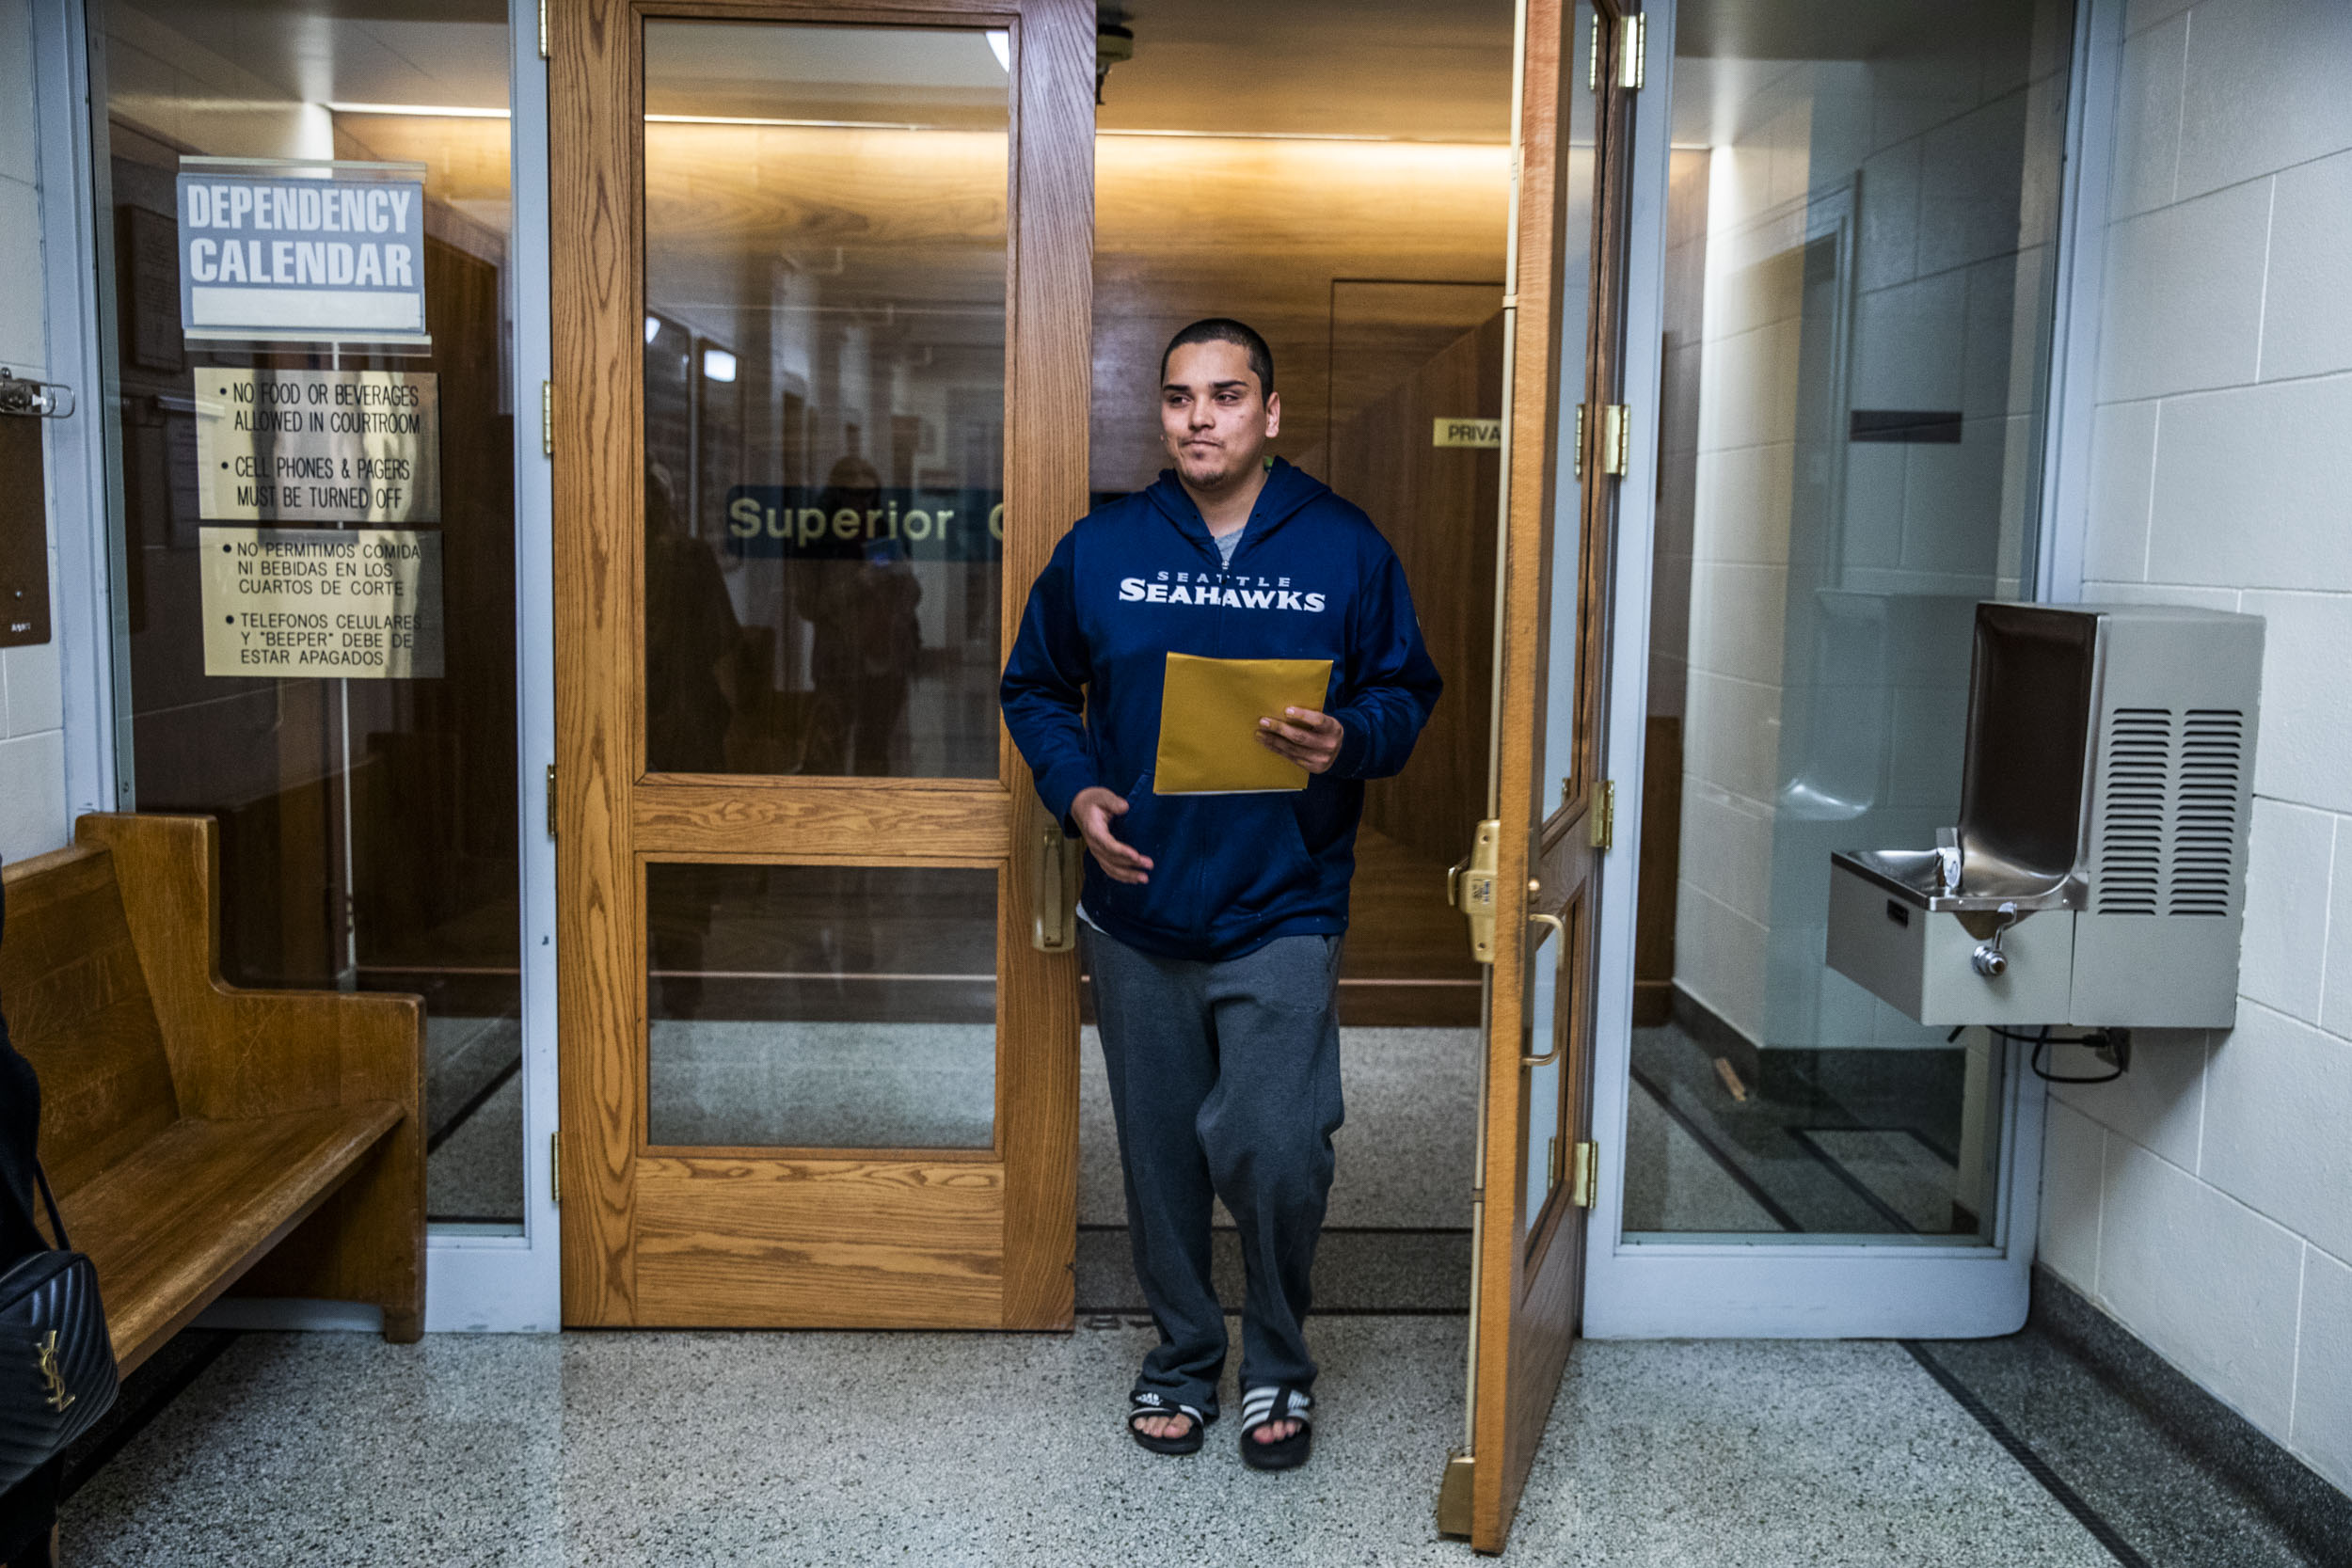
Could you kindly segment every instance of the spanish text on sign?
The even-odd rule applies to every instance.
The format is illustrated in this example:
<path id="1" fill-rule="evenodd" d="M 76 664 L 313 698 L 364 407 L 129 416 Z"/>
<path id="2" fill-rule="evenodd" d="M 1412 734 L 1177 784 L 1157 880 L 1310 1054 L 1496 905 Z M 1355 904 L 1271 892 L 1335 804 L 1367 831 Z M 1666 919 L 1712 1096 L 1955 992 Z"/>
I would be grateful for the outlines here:
<path id="1" fill-rule="evenodd" d="M 205 674 L 373 678 L 438 677 L 443 673 L 440 540 L 438 532 L 400 530 L 293 530 L 206 527 L 201 530 Z"/>

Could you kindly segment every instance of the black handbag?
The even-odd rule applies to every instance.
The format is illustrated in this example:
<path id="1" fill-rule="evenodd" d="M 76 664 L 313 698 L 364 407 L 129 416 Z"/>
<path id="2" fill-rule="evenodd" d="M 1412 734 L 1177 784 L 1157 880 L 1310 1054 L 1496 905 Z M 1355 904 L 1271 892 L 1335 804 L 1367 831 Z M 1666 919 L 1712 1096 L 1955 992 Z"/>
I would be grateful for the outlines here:
<path id="1" fill-rule="evenodd" d="M 102 1417 L 116 1400 L 119 1375 L 98 1288 L 97 1272 L 87 1256 L 72 1251 L 46 1180 L 37 1165 L 34 1174 L 57 1244 L 55 1249 L 31 1253 L 0 1275 L 0 1492 L 14 1486 L 60 1453 Z"/>

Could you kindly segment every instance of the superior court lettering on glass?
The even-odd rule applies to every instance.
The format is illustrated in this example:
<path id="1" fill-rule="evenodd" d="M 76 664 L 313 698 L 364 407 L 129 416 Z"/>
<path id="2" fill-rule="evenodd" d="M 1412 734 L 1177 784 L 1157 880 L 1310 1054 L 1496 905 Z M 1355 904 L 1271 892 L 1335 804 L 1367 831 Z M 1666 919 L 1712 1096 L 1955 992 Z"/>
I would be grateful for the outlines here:
<path id="1" fill-rule="evenodd" d="M 317 166 L 326 178 L 307 177 L 302 165 L 290 167 L 258 160 L 237 160 L 246 172 L 229 172 L 230 160 L 187 160 L 178 180 L 183 329 L 192 340 L 425 341 L 422 269 L 423 201 L 421 179 L 387 178 L 384 171 L 410 166 Z"/>
<path id="2" fill-rule="evenodd" d="M 819 559 L 992 561 L 1001 559 L 1005 511 L 1000 492 L 896 487 L 854 490 L 781 485 L 738 485 L 727 491 L 724 509 L 726 548 L 738 556 Z"/>

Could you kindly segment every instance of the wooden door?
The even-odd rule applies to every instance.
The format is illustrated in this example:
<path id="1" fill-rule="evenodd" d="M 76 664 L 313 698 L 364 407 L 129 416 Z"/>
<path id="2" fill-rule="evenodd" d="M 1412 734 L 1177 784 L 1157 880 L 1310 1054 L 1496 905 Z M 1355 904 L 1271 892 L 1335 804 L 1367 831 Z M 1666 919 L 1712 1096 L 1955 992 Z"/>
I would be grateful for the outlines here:
<path id="1" fill-rule="evenodd" d="M 1480 1551 L 1502 1551 L 1578 1325 L 1589 1185 L 1594 965 L 1602 863 L 1613 811 L 1602 734 L 1617 486 L 1627 437 L 1621 386 L 1623 194 L 1640 26 L 1604 0 L 1529 0 L 1523 54 L 1512 352 L 1497 682 L 1499 704 L 1490 814 L 1494 932 L 1486 1026 L 1471 1377 L 1469 1535 Z"/>
<path id="2" fill-rule="evenodd" d="M 564 1315 L 569 1324 L 1059 1327 L 1072 1323 L 1078 1064 L 1075 956 L 1066 948 L 1066 887 L 1040 857 L 1060 843 L 995 715 L 994 686 L 1026 589 L 1087 499 L 1093 9 L 1081 0 L 553 0 L 550 25 L 555 547 Z"/>

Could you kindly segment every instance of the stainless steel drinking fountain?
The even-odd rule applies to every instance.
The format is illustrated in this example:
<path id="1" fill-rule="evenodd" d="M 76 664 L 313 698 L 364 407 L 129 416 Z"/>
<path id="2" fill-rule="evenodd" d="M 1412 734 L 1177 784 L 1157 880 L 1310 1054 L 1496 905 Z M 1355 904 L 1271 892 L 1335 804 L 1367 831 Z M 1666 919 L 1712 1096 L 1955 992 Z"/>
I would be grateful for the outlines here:
<path id="1" fill-rule="evenodd" d="M 1988 602 L 1977 607 L 1959 824 L 1934 848 L 1836 851 L 1832 859 L 1827 956 L 1830 966 L 1921 1023 L 2226 1028 L 2233 1022 L 2263 641 L 2259 617 L 2170 607 L 2041 605 Z"/>

